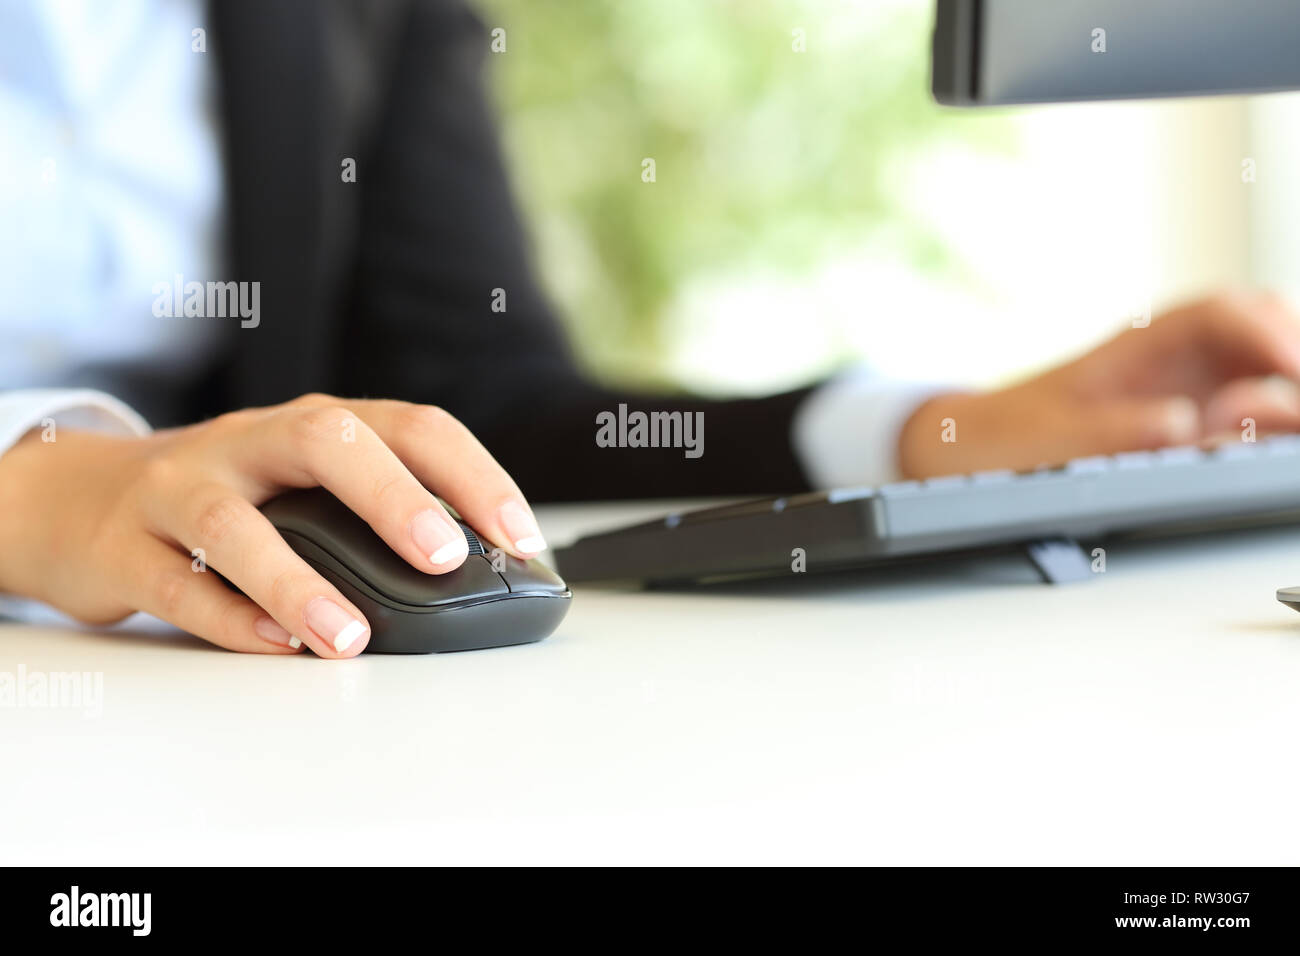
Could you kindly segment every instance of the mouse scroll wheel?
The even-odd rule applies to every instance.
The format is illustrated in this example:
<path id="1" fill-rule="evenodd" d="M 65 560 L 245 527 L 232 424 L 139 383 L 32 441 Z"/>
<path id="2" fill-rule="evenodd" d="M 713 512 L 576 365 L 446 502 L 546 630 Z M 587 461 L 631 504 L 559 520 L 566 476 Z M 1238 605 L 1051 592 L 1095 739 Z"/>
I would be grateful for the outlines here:
<path id="1" fill-rule="evenodd" d="M 457 523 L 463 532 L 467 541 L 469 555 L 481 555 L 487 553 L 483 543 L 476 533 L 468 525 L 458 521 Z"/>

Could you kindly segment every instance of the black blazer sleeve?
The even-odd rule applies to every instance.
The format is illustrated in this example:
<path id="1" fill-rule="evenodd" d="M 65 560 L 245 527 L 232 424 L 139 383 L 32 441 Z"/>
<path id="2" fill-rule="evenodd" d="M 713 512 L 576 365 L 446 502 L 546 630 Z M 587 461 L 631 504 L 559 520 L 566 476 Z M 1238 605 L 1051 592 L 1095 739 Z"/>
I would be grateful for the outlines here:
<path id="1" fill-rule="evenodd" d="M 390 396 L 441 405 L 469 426 L 534 500 L 784 493 L 808 487 L 790 441 L 792 417 L 806 389 L 758 399 L 721 401 L 692 397 L 627 393 L 598 386 L 579 373 L 559 327 L 532 277 L 519 217 L 511 197 L 482 80 L 489 39 L 486 27 L 459 2 L 416 1 L 408 7 L 383 95 L 381 113 L 357 176 L 362 193 L 355 306 L 346 325 L 343 393 Z M 633 409 L 704 413 L 704 454 L 687 460 L 681 448 L 601 448 L 596 444 L 597 414 L 616 411 L 621 402 Z M 494 289 L 506 290 L 506 312 L 491 311 Z"/>

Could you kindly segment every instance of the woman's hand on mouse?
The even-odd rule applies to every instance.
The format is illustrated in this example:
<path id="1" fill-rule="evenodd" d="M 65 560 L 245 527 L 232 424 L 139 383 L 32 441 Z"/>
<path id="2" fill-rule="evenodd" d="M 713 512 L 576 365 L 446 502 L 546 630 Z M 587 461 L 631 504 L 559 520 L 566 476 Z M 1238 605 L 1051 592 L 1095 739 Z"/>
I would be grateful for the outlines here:
<path id="1" fill-rule="evenodd" d="M 367 644 L 371 630 L 362 613 L 293 551 L 257 508 L 283 490 L 322 485 L 365 520 L 408 564 L 431 575 L 458 568 L 468 554 L 463 533 L 429 489 L 438 492 L 486 539 L 519 557 L 528 558 L 546 548 L 535 519 L 517 486 L 467 429 L 442 409 L 396 401 L 346 400 L 311 394 L 280 406 L 242 410 L 199 424 L 138 439 L 62 429 L 48 442 L 34 431 L 0 457 L 0 592 L 39 599 L 86 623 L 109 624 L 142 610 L 228 649 L 262 653 L 296 653 L 304 643 L 322 658 L 355 657 Z M 207 569 L 215 569 L 243 593 L 234 593 Z"/>

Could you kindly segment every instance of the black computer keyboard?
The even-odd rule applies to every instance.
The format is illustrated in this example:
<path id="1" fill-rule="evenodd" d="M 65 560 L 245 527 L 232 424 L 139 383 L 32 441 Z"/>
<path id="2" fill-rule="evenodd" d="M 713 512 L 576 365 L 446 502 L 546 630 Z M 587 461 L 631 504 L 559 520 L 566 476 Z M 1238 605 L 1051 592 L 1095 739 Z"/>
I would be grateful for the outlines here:
<path id="1" fill-rule="evenodd" d="M 1287 435 L 1214 448 L 1181 447 L 1072 460 L 1063 466 L 1023 472 L 998 471 L 763 499 L 670 514 L 660 519 L 581 538 L 556 554 L 560 573 L 571 582 L 604 580 L 685 581 L 742 575 L 788 573 L 801 562 L 810 571 L 886 562 L 903 558 L 1023 544 L 1048 580 L 1082 576 L 1088 566 L 1070 558 L 1068 542 L 1143 530 L 1173 530 L 1208 521 L 1275 517 L 1279 521 L 1300 520 L 1300 435 Z"/>

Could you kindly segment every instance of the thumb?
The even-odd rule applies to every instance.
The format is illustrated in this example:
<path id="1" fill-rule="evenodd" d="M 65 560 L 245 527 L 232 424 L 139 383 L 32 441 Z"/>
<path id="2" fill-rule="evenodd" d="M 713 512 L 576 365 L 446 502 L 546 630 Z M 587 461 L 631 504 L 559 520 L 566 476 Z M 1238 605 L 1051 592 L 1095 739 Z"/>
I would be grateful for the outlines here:
<path id="1" fill-rule="evenodd" d="M 1188 396 L 1178 395 L 1103 401 L 1089 406 L 1086 426 L 1080 429 L 1081 449 L 1071 454 L 1073 458 L 1088 454 L 1109 454 L 1122 451 L 1152 449 L 1167 446 L 1195 443 L 1201 436 L 1201 418 L 1198 404 Z"/>

